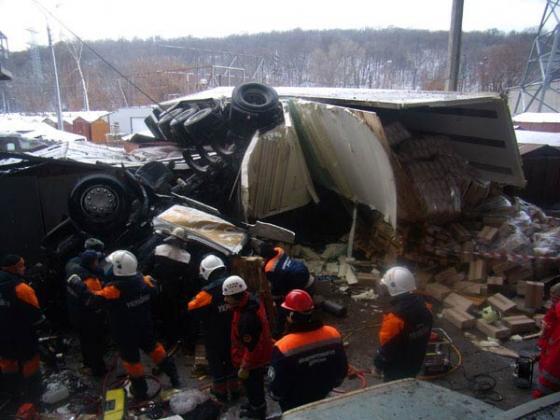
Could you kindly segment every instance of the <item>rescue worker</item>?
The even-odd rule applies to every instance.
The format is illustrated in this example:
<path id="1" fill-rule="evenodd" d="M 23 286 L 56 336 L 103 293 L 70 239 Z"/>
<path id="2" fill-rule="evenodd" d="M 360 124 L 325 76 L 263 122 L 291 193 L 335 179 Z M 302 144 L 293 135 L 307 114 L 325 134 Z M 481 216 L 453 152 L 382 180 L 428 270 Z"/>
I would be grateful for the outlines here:
<path id="1" fill-rule="evenodd" d="M 157 292 L 155 280 L 148 276 L 144 277 L 137 269 L 138 263 L 136 258 L 131 252 L 124 250 L 119 250 L 112 253 L 107 259 L 111 266 L 107 285 L 93 294 L 104 301 L 109 315 L 109 322 L 111 329 L 112 337 L 116 344 L 126 370 L 129 375 L 131 383 L 131 392 L 136 399 L 143 400 L 148 398 L 147 393 L 148 389 L 143 366 L 140 360 L 140 349 L 149 354 L 152 360 L 169 378 L 173 387 L 177 388 L 181 386 L 177 371 L 174 362 L 168 356 L 163 346 L 157 342 L 154 334 L 151 313 L 151 299 Z"/>
<path id="2" fill-rule="evenodd" d="M 308 269 L 303 262 L 290 258 L 282 247 L 273 247 L 270 243 L 264 242 L 260 248 L 260 254 L 265 259 L 264 270 L 271 287 L 271 292 L 277 311 L 277 316 L 273 336 L 277 338 L 283 335 L 286 321 L 287 312 L 282 309 L 281 305 L 288 293 L 295 289 L 305 290 L 311 295 L 313 295 L 314 278 L 310 274 Z"/>
<path id="3" fill-rule="evenodd" d="M 0 367 L 2 374 L 2 384 L 3 391 L 11 394 L 16 398 L 21 395 L 24 403 L 37 403 L 41 395 L 43 386 L 40 369 L 40 361 L 38 343 L 37 328 L 46 321 L 40 309 L 38 300 L 33 288 L 26 284 L 23 277 L 26 269 L 24 259 L 16 255 L 6 255 L 0 259 Z"/>
<path id="4" fill-rule="evenodd" d="M 404 378 L 415 377 L 419 372 L 422 366 L 433 323 L 433 318 L 430 310 L 421 296 L 415 293 L 416 283 L 413 274 L 407 269 L 403 267 L 393 267 L 386 272 L 380 283 L 380 295 L 389 296 L 391 308 L 389 312 L 384 314 L 379 335 L 380 346 L 374 359 L 374 365 L 376 373 L 382 373 L 385 382 Z"/>
<path id="5" fill-rule="evenodd" d="M 233 366 L 238 370 L 238 377 L 241 379 L 249 404 L 243 405 L 239 416 L 243 417 L 264 419 L 266 415 L 266 404 L 264 386 L 264 377 L 267 366 L 270 361 L 273 343 L 271 338 L 269 326 L 264 306 L 257 297 L 248 292 L 246 282 L 240 276 L 230 276 L 224 281 L 222 289 L 225 301 L 233 311 L 233 316 L 231 330 L 231 354 Z"/>
<path id="6" fill-rule="evenodd" d="M 78 333 L 83 363 L 86 368 L 90 370 L 93 376 L 102 376 L 107 372 L 103 356 L 105 352 L 105 315 L 99 305 L 92 301 L 91 294 L 102 289 L 102 283 L 101 279 L 103 275 L 99 266 L 99 252 L 87 248 L 79 257 L 79 264 L 67 264 L 67 304 L 70 321 Z M 77 276 L 84 286 L 80 288 L 70 285 L 77 281 L 73 276 Z"/>
<path id="7" fill-rule="evenodd" d="M 232 399 L 239 398 L 239 382 L 231 361 L 231 327 L 232 315 L 222 293 L 222 287 L 225 280 L 228 276 L 227 270 L 223 260 L 217 256 L 211 254 L 202 259 L 199 269 L 199 275 L 207 283 L 202 289 L 188 304 L 188 310 L 198 315 L 201 319 L 204 336 L 206 355 L 213 380 L 211 392 L 219 401 L 227 401 L 229 392 Z"/>
<path id="8" fill-rule="evenodd" d="M 104 250 L 105 245 L 102 241 L 96 238 L 91 237 L 86 239 L 84 243 L 84 252 L 89 250 L 90 251 L 94 251 L 100 254 L 100 258 L 102 257 Z M 81 265 L 80 255 L 72 258 L 67 262 L 65 266 L 65 270 L 67 274 L 67 277 L 77 269 Z M 99 261 L 100 271 L 101 267 L 102 263 L 103 262 Z"/>
<path id="9" fill-rule="evenodd" d="M 334 327 L 325 325 L 313 316 L 314 305 L 311 296 L 305 291 L 296 289 L 290 292 L 281 306 L 288 311 L 286 335 L 276 342 L 273 349 L 271 365 L 269 369 L 270 390 L 274 399 L 278 400 L 283 412 L 302 405 L 325 398 L 333 389 L 342 383 L 347 374 L 348 366 L 341 335 Z"/>
<path id="10" fill-rule="evenodd" d="M 539 375 L 537 387 L 532 393 L 534 398 L 539 398 L 560 391 L 560 282 L 551 288 L 550 293 L 552 304 L 543 318 L 543 331 L 538 343 L 540 349 L 541 349 L 539 361 Z"/>

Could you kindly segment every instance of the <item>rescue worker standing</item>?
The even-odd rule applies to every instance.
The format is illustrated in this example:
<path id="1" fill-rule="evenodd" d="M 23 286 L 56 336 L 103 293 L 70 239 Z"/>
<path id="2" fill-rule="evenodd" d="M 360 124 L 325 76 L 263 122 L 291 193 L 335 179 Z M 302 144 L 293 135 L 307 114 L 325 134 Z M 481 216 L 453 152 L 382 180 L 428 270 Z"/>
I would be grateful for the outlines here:
<path id="1" fill-rule="evenodd" d="M 157 292 L 155 280 L 150 277 L 137 272 L 137 259 L 130 251 L 120 250 L 112 253 L 107 259 L 111 266 L 110 278 L 106 286 L 93 294 L 105 301 L 108 312 L 112 336 L 118 348 L 125 369 L 129 375 L 131 383 L 131 392 L 136 399 L 144 400 L 148 398 L 147 393 L 148 389 L 143 366 L 140 361 L 140 349 L 149 354 L 152 360 L 169 378 L 173 387 L 180 388 L 180 382 L 174 362 L 168 356 L 163 346 L 157 342 L 154 334 L 150 303 L 152 298 Z"/>
<path id="2" fill-rule="evenodd" d="M 379 335 L 380 346 L 374 359 L 374 366 L 376 371 L 383 374 L 385 382 L 417 376 L 422 366 L 433 323 L 433 318 L 430 310 L 427 306 L 422 297 L 414 293 L 416 289 L 416 284 L 413 274 L 407 269 L 403 267 L 393 267 L 386 272 L 381 281 L 379 295 L 389 295 L 391 307 L 389 312 L 384 314 Z"/>
<path id="3" fill-rule="evenodd" d="M 534 398 L 539 398 L 560 391 L 560 283 L 553 286 L 550 291 L 552 305 L 543 318 L 543 331 L 538 343 L 541 350 L 539 361 L 539 375 L 537 387 L 532 394 Z"/>
<path id="4" fill-rule="evenodd" d="M 334 327 L 324 325 L 320 320 L 314 319 L 313 314 L 314 305 L 311 296 L 305 291 L 296 289 L 290 292 L 281 306 L 288 311 L 286 334 L 283 338 L 276 342 L 273 349 L 271 365 L 269 369 L 270 389 L 274 399 L 278 400 L 283 412 L 302 405 L 325 398 L 333 389 L 342 383 L 347 374 L 348 366 L 341 335 Z"/>
<path id="5" fill-rule="evenodd" d="M 282 309 L 281 305 L 288 293 L 295 289 L 305 290 L 311 295 L 313 295 L 314 278 L 310 274 L 308 269 L 303 262 L 290 258 L 282 247 L 274 247 L 269 243 L 264 242 L 260 248 L 260 254 L 265 259 L 264 270 L 271 287 L 271 293 L 277 309 L 277 317 L 273 334 L 274 337 L 279 337 L 283 335 L 284 331 L 287 313 Z"/>
<path id="6" fill-rule="evenodd" d="M 238 369 L 238 376 L 242 381 L 249 404 L 242 406 L 240 417 L 257 418 L 264 419 L 266 415 L 266 404 L 264 386 L 264 377 L 266 368 L 270 361 L 272 349 L 272 340 L 264 306 L 260 302 L 258 298 L 247 291 L 247 286 L 244 280 L 238 276 L 230 276 L 223 283 L 222 291 L 226 302 L 233 311 L 231 338 L 232 343 L 231 352 L 233 366 Z"/>
<path id="7" fill-rule="evenodd" d="M 239 396 L 239 383 L 231 362 L 231 325 L 232 315 L 222 293 L 222 286 L 228 275 L 224 261 L 215 255 L 208 255 L 200 262 L 199 275 L 207 283 L 202 289 L 188 304 L 188 310 L 195 313 L 200 317 L 202 324 L 206 354 L 213 383 L 211 391 L 213 395 L 221 401 L 227 401 L 229 391 L 233 400 Z"/>
<path id="8" fill-rule="evenodd" d="M 12 255 L 6 255 L 0 261 L 0 366 L 4 391 L 13 394 L 16 398 L 22 393 L 23 403 L 30 403 L 37 402 L 41 395 L 43 386 L 40 369 L 40 361 L 36 328 L 46 320 L 42 313 L 34 290 L 24 282 L 25 262 L 20 256 Z"/>
<path id="9" fill-rule="evenodd" d="M 86 368 L 91 369 L 93 376 L 101 376 L 107 373 L 103 357 L 105 350 L 105 315 L 99 305 L 92 301 L 91 294 L 102 289 L 102 275 L 99 265 L 99 252 L 92 250 L 86 250 L 79 257 L 79 264 L 67 264 L 67 303 L 70 321 L 78 333 L 83 362 Z M 71 285 L 79 280 L 72 276 L 77 276 L 84 286 L 80 288 Z"/>

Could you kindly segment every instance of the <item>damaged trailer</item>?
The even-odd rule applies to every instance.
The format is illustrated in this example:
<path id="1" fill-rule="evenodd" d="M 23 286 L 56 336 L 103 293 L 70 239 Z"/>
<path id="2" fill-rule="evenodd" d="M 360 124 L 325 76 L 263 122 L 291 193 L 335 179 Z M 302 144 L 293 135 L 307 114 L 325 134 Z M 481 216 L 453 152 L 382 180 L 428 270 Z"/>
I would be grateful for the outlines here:
<path id="1" fill-rule="evenodd" d="M 521 163 L 510 115 L 504 99 L 496 94 L 473 94 L 318 88 L 276 88 L 285 111 L 284 124 L 267 131 L 258 131 L 249 143 L 243 158 L 240 174 L 240 201 L 246 219 L 269 217 L 318 200 L 317 186 L 334 191 L 349 202 L 362 204 L 383 214 L 386 221 L 395 227 L 398 220 L 415 221 L 452 219 L 461 213 L 464 199 L 481 185 L 486 189 L 490 183 L 520 187 L 525 185 Z M 167 105 L 196 103 L 211 100 L 227 101 L 236 92 L 224 87 L 181 98 Z"/>
<path id="2" fill-rule="evenodd" d="M 296 223 L 282 217 L 303 208 L 327 206 L 326 213 L 298 222 L 302 225 L 349 230 L 351 220 L 347 213 L 328 222 L 322 217 L 337 205 L 344 211 L 359 207 L 361 215 L 377 214 L 394 229 L 399 221 L 447 221 L 459 217 L 465 204 L 487 195 L 490 183 L 522 187 L 525 183 L 511 119 L 504 99 L 496 95 L 314 88 L 270 88 L 253 82 L 236 88 L 219 88 L 158 105 L 145 121 L 152 135 L 137 134 L 130 141 L 162 146 L 139 148 L 132 154 L 101 146 L 82 153 L 67 153 L 70 148 L 80 148 L 79 142 L 52 145 L 24 154 L 3 153 L 0 162 L 0 189 L 8 204 L 0 213 L 6 238 L 0 252 L 19 252 L 36 261 L 46 261 L 49 268 L 62 266 L 66 259 L 78 253 L 85 237 L 95 235 L 106 241 L 109 251 L 121 247 L 137 251 L 142 262 L 150 259 L 155 247 L 188 225 L 158 227 L 158 218 L 176 206 L 198 210 L 262 239 L 293 243 Z M 228 247 L 191 229 L 182 240 L 182 246 L 216 250 L 228 256 Z M 251 253 L 251 240 L 246 239 L 232 253 Z M 283 228 L 262 222 L 278 222 Z"/>

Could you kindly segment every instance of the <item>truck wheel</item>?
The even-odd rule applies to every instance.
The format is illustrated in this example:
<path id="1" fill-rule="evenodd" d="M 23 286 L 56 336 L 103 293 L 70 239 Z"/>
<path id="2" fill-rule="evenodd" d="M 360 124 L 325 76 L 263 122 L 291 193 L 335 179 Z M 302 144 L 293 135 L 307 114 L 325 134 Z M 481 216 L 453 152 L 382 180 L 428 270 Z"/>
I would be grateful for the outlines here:
<path id="1" fill-rule="evenodd" d="M 71 193 L 69 201 L 69 214 L 71 219 L 83 230 L 91 233 L 98 232 L 107 232 L 124 227 L 128 220 L 131 204 L 131 200 L 123 183 L 114 177 L 109 175 L 95 174 L 80 180 Z"/>

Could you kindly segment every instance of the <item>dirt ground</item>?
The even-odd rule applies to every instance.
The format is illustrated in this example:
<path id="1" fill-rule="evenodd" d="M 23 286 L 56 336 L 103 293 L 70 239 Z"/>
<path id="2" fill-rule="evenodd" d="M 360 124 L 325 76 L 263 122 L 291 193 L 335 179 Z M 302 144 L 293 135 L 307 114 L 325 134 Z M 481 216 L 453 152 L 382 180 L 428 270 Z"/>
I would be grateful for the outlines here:
<path id="1" fill-rule="evenodd" d="M 447 332 L 462 355 L 462 366 L 444 377 L 432 380 L 433 383 L 482 400 L 499 408 L 506 410 L 531 400 L 530 390 L 517 388 L 513 382 L 513 369 L 514 359 L 506 357 L 482 350 L 476 346 L 454 326 L 445 320 L 436 316 L 442 309 L 435 305 L 433 313 L 436 314 L 434 327 L 442 328 Z M 374 300 L 357 302 L 330 287 L 322 287 L 322 293 L 328 298 L 347 305 L 348 313 L 345 318 L 337 318 L 328 314 L 322 315 L 325 321 L 339 328 L 347 345 L 346 349 L 350 364 L 359 370 L 370 371 L 375 353 L 378 346 L 378 334 L 382 311 L 382 307 Z M 496 384 L 491 392 L 483 393 L 477 393 L 474 388 L 475 384 L 473 378 L 479 374 L 486 374 L 495 379 Z M 536 351 L 536 339 L 519 342 L 506 341 L 503 345 L 515 351 Z M 341 388 L 345 390 L 355 389 L 361 386 L 358 380 L 347 380 Z M 381 379 L 375 377 L 370 374 L 366 374 L 367 384 L 372 385 L 382 383 Z M 480 339 L 485 338 L 473 329 L 468 332 L 477 335 Z M 453 356 L 454 363 L 457 358 Z"/>
<path id="2" fill-rule="evenodd" d="M 436 317 L 435 326 L 443 328 L 450 336 L 461 353 L 463 361 L 462 366 L 444 377 L 432 381 L 434 383 L 479 399 L 503 409 L 508 409 L 531 400 L 530 391 L 520 389 L 514 386 L 512 376 L 514 359 L 483 351 L 470 342 L 458 329 L 445 321 Z M 370 372 L 373 357 L 377 347 L 377 338 L 382 312 L 382 308 L 376 300 L 355 301 L 328 281 L 318 284 L 317 292 L 326 298 L 347 306 L 347 316 L 341 319 L 322 311 L 321 316 L 326 323 L 336 326 L 343 335 L 346 346 L 349 363 L 358 370 L 365 371 L 366 385 L 380 384 L 382 380 L 373 376 Z M 70 389 L 71 395 L 69 399 L 46 409 L 56 418 L 70 418 L 78 412 L 89 412 L 102 395 L 103 381 L 93 379 L 79 372 L 80 358 L 76 339 L 66 357 L 66 366 L 60 373 L 48 372 L 45 378 L 47 383 L 62 382 Z M 174 356 L 186 389 L 200 389 L 205 393 L 211 383 L 207 375 L 193 375 L 194 357 L 179 350 Z M 474 388 L 473 378 L 479 374 L 488 374 L 495 379 L 496 385 L 490 392 L 477 393 Z M 167 413 L 158 403 L 150 403 L 144 409 L 144 418 L 156 418 Z M 536 350 L 536 339 L 522 342 L 505 342 L 505 346 L 514 350 Z M 224 407 L 222 419 L 238 419 L 239 403 Z M 346 380 L 339 390 L 345 392 L 357 389 L 364 385 L 358 378 Z M 121 364 L 116 362 L 115 369 L 106 381 L 107 387 L 118 376 L 124 374 Z M 268 414 L 270 419 L 280 414 L 279 408 L 275 402 L 269 400 Z M 117 361 L 114 350 L 109 350 L 106 360 L 110 365 Z M 159 376 L 164 389 L 169 387 L 167 378 Z M 150 372 L 151 361 L 144 357 L 147 372 Z M 5 418 L 6 411 L 0 409 L 0 417 Z M 436 307 L 434 313 L 439 313 L 441 309 Z"/>

